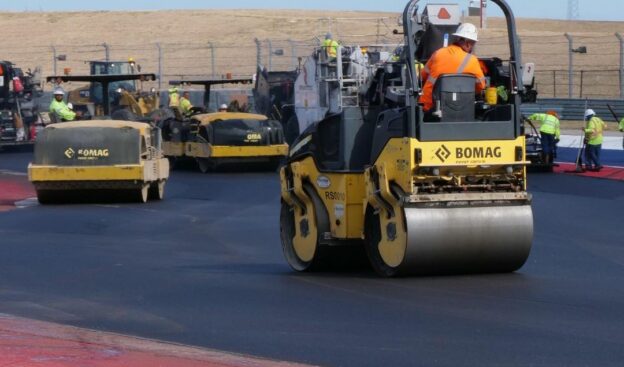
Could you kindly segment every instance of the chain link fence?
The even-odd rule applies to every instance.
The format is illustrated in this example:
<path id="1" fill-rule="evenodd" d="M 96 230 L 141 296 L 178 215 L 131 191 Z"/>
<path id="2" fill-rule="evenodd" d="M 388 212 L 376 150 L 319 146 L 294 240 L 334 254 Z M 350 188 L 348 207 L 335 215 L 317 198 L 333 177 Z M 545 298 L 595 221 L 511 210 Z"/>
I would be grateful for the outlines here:
<path id="1" fill-rule="evenodd" d="M 97 60 L 125 61 L 132 58 L 141 66 L 141 72 L 152 72 L 160 75 L 160 79 L 146 86 L 166 89 L 170 80 L 185 77 L 200 77 L 253 76 L 259 63 L 271 71 L 295 69 L 312 50 L 321 43 L 326 33 L 330 33 L 344 45 L 380 46 L 390 51 L 403 40 L 401 35 L 394 34 L 393 30 L 398 28 L 395 16 L 362 18 L 329 18 L 307 19 L 291 24 L 287 21 L 273 22 L 271 26 L 284 32 L 288 36 L 280 39 L 261 37 L 266 30 L 259 29 L 240 36 L 236 42 L 198 41 L 194 38 L 188 38 L 191 42 L 157 42 L 133 44 L 130 40 L 127 44 L 119 40 L 115 43 L 95 42 L 83 44 L 30 45 L 25 43 L 19 47 L 9 47 L 0 42 L 0 51 L 6 59 L 25 69 L 41 66 L 43 76 L 68 72 L 75 75 L 89 73 L 88 61 Z M 580 35 L 576 36 L 549 33 L 537 35 L 533 32 L 521 33 L 520 37 L 523 62 L 534 62 L 536 66 L 535 82 L 540 97 L 591 98 L 621 98 L 624 94 L 623 81 L 621 77 L 624 60 L 622 39 L 613 34 Z M 475 53 L 480 56 L 498 56 L 504 59 L 508 53 L 508 40 L 505 32 L 488 30 L 483 32 Z M 304 38 L 311 33 L 300 31 L 296 26 L 303 23 L 315 32 L 315 36 Z"/>

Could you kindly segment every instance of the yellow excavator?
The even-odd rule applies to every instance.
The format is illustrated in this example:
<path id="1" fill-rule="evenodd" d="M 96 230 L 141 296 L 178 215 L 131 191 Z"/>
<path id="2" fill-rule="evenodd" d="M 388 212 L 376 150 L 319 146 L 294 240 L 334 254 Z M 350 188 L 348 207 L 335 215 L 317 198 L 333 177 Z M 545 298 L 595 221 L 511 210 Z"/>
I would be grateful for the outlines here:
<path id="1" fill-rule="evenodd" d="M 531 196 L 527 191 L 524 127 L 519 107 L 524 93 L 519 50 L 514 18 L 510 6 L 503 0 L 492 0 L 506 16 L 510 56 L 480 60 L 488 65 L 489 87 L 503 87 L 509 94 L 507 101 L 485 101 L 475 95 L 475 78 L 464 74 L 444 74 L 435 83 L 433 95 L 438 119 L 428 120 L 418 99 L 424 85 L 413 66 L 426 63 L 436 49 L 442 48 L 461 22 L 460 5 L 428 3 L 420 13 L 418 0 L 412 0 L 406 5 L 403 15 L 404 46 L 399 59 L 364 64 L 358 47 L 340 46 L 336 60 L 329 60 L 321 47 L 304 63 L 301 75 L 317 77 L 306 84 L 322 93 L 306 101 L 307 115 L 319 115 L 291 145 L 287 164 L 281 168 L 281 204 L 280 223 L 283 252 L 290 266 L 299 272 L 321 269 L 329 262 L 335 265 L 342 248 L 364 249 L 372 267 L 379 275 L 386 277 L 410 274 L 429 274 L 511 272 L 520 268 L 529 256 L 533 235 Z M 370 55 L 364 60 L 381 60 L 380 54 Z"/>

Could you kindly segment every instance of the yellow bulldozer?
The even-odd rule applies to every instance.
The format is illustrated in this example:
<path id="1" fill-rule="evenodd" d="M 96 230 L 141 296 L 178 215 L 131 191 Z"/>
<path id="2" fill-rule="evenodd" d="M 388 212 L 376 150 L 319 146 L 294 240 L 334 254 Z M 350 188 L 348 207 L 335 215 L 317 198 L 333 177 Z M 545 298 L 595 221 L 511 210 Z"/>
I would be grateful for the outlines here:
<path id="1" fill-rule="evenodd" d="M 321 270 L 328 261 L 335 265 L 340 248 L 364 249 L 373 269 L 383 277 L 411 274 L 429 274 L 510 272 L 519 269 L 529 256 L 533 235 L 531 196 L 527 191 L 524 127 L 519 107 L 523 90 L 520 56 L 514 18 L 509 5 L 503 0 L 492 0 L 506 17 L 510 56 L 480 60 L 491 66 L 487 75 L 491 87 L 504 87 L 509 93 L 508 100 L 492 103 L 475 94 L 475 78 L 464 74 L 444 74 L 435 83 L 433 96 L 439 119 L 428 120 L 418 99 L 424 86 L 414 66 L 426 62 L 437 49 L 442 48 L 460 23 L 461 15 L 459 4 L 428 4 L 419 11 L 419 0 L 410 0 L 403 13 L 404 46 L 399 59 L 380 60 L 380 55 L 369 54 L 363 61 L 360 47 L 340 46 L 335 60 L 329 60 L 321 46 L 304 64 L 301 74 L 308 78 L 308 89 L 320 91 L 318 97 L 306 99 L 307 115 L 322 116 L 305 128 L 291 146 L 287 164 L 281 168 L 281 204 L 280 223 L 283 252 L 290 266 L 297 271 Z"/>

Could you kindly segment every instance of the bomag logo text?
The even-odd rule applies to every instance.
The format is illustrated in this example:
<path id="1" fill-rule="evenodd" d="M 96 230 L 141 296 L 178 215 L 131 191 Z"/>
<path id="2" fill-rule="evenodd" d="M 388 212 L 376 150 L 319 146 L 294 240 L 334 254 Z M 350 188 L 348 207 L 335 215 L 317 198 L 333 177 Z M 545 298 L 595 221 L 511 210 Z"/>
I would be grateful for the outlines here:
<path id="1" fill-rule="evenodd" d="M 262 139 L 262 135 L 259 133 L 248 133 L 246 137 L 246 142 L 254 142 L 258 141 Z"/>
<path id="2" fill-rule="evenodd" d="M 455 153 L 457 159 L 472 158 L 501 158 L 502 154 L 501 151 L 501 147 L 467 147 L 463 148 L 461 147 L 457 147 Z"/>
<path id="3" fill-rule="evenodd" d="M 78 157 L 78 159 L 85 159 L 89 160 L 101 158 L 109 157 L 109 149 L 79 149 L 77 153 Z"/>

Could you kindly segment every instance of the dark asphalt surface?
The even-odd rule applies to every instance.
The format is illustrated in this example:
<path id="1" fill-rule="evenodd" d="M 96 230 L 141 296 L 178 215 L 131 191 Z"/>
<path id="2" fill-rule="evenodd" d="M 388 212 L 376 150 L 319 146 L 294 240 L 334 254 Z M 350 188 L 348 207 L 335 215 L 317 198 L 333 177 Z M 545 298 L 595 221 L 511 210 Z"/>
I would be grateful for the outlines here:
<path id="1" fill-rule="evenodd" d="M 282 256 L 278 230 L 279 184 L 275 173 L 202 174 L 188 170 L 174 172 L 167 187 L 166 200 L 145 204 L 36 206 L 0 214 L 0 312 L 78 326 L 286 360 L 330 366 L 619 366 L 624 359 L 624 242 L 622 225 L 624 182 L 549 174 L 530 175 L 530 191 L 534 194 L 535 238 L 532 253 L 526 265 L 514 274 L 379 279 L 368 271 L 300 275 L 291 271 Z M 0 169 L 25 170 L 30 153 L 0 153 Z"/>

